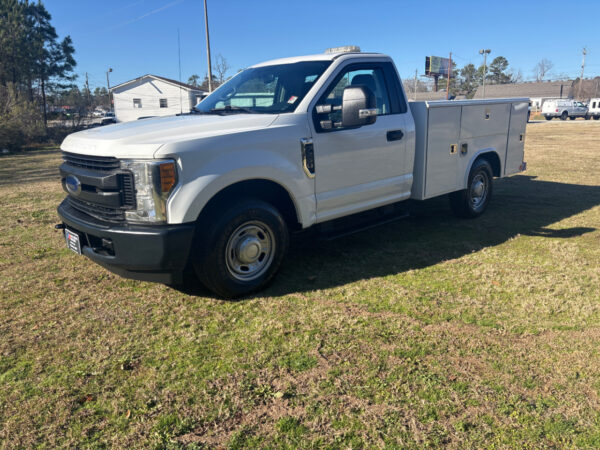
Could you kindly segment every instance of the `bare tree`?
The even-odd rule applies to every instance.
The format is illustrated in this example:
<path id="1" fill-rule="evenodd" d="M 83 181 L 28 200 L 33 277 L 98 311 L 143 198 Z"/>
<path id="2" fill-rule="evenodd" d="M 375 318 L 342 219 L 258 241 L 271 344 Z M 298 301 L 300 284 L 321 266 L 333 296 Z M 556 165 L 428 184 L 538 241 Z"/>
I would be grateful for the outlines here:
<path id="1" fill-rule="evenodd" d="M 545 58 L 544 58 L 538 62 L 534 68 L 534 73 L 536 77 L 536 81 L 540 82 L 544 80 L 544 78 L 553 67 L 553 63 L 549 60 Z"/>
<path id="2" fill-rule="evenodd" d="M 216 72 L 219 84 L 221 84 L 225 81 L 227 72 L 231 68 L 226 59 L 219 53 L 216 58 L 216 62 L 213 67 L 214 72 Z"/>
<path id="3" fill-rule="evenodd" d="M 524 78 L 522 73 L 520 69 L 515 72 L 514 70 L 509 71 L 510 81 L 512 83 L 522 83 Z"/>

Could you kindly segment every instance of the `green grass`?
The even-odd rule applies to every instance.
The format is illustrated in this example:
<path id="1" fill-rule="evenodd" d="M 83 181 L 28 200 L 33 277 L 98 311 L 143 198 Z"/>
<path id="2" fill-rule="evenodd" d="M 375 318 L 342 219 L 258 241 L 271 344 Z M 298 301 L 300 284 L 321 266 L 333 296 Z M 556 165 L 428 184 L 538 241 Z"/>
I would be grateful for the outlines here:
<path id="1" fill-rule="evenodd" d="M 527 173 L 496 182 L 494 199 L 484 217 L 466 222 L 450 215 L 445 198 L 415 205 L 413 218 L 329 243 L 314 242 L 308 237 L 297 238 L 274 285 L 255 297 L 237 302 L 218 301 L 203 290 L 176 290 L 165 286 L 122 279 L 66 249 L 61 234 L 52 228 L 58 220 L 54 210 L 63 197 L 58 177 L 59 152 L 42 150 L 0 158 L 0 447 L 77 447 L 244 448 L 260 446 L 281 448 L 440 447 L 600 447 L 600 293 L 600 123 L 591 121 L 570 127 L 558 122 L 529 125 L 526 146 Z"/>

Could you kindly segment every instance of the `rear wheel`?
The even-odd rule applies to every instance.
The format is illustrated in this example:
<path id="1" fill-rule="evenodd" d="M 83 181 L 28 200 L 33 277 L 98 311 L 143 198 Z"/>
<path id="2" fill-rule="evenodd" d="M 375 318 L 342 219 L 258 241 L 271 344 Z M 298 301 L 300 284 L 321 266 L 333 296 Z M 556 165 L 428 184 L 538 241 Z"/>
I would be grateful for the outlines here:
<path id="1" fill-rule="evenodd" d="M 478 159 L 473 165 L 469 174 L 467 189 L 450 193 L 450 202 L 453 213 L 459 217 L 472 218 L 478 217 L 484 212 L 488 205 L 492 195 L 493 186 L 492 182 L 493 178 L 492 172 L 492 168 L 488 161 L 484 159 Z"/>
<path id="2" fill-rule="evenodd" d="M 287 226 L 280 212 L 269 203 L 256 199 L 247 199 L 239 202 L 229 207 L 214 220 L 206 224 L 207 230 L 198 229 L 200 244 L 197 249 L 199 253 L 194 264 L 195 272 L 202 283 L 209 289 L 220 296 L 227 298 L 234 298 L 246 295 L 261 289 L 271 281 L 280 267 L 288 246 L 289 239 Z M 204 228 L 203 224 L 198 228 Z"/>
<path id="3" fill-rule="evenodd" d="M 553 119 L 553 117 L 551 116 L 545 116 L 545 119 L 549 121 Z"/>
<path id="4" fill-rule="evenodd" d="M 585 120 L 590 120 L 591 116 L 587 115 L 584 116 Z"/>
<path id="5" fill-rule="evenodd" d="M 599 120 L 600 118 L 600 116 L 594 116 L 593 119 L 595 120 Z"/>
<path id="6" fill-rule="evenodd" d="M 577 118 L 574 116 L 570 116 L 569 118 L 570 120 L 574 120 Z"/>
<path id="7" fill-rule="evenodd" d="M 564 121 L 567 120 L 568 116 L 568 112 L 567 111 L 563 111 L 560 117 L 560 119 Z"/>

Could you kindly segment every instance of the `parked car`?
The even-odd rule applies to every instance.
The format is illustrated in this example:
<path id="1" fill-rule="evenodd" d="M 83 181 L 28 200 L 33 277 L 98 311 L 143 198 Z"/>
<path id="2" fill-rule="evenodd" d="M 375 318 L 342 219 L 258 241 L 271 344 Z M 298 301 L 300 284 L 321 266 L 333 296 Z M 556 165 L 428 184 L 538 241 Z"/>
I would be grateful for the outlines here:
<path id="1" fill-rule="evenodd" d="M 101 125 L 113 124 L 116 123 L 116 118 L 114 113 L 112 112 L 105 112 L 101 120 Z"/>
<path id="2" fill-rule="evenodd" d="M 588 108 L 581 102 L 568 99 L 559 99 L 555 100 L 546 100 L 542 107 L 542 114 L 545 116 L 546 120 L 551 120 L 556 117 L 560 118 L 562 120 L 568 120 L 566 119 L 574 120 L 578 117 L 587 118 Z"/>
<path id="3" fill-rule="evenodd" d="M 492 197 L 494 179 L 525 171 L 524 150 L 528 98 L 424 102 L 408 102 L 392 58 L 382 54 L 334 49 L 322 54 L 269 61 L 243 70 L 197 105 L 197 114 L 165 117 L 121 123 L 102 131 L 84 131 L 68 136 L 62 144 L 63 162 L 59 170 L 67 196 L 58 208 L 68 248 L 123 276 L 174 284 L 180 281 L 185 268 L 191 268 L 206 287 L 222 297 L 234 298 L 259 290 L 272 280 L 284 259 L 291 231 L 310 228 L 330 239 L 406 216 L 406 199 L 423 200 L 448 194 L 452 209 L 457 216 L 474 218 L 484 213 Z"/>
<path id="4" fill-rule="evenodd" d="M 600 119 L 600 98 L 593 98 L 589 100 L 588 113 L 588 117 L 592 117 L 595 121 L 596 120 Z"/>
<path id="5" fill-rule="evenodd" d="M 92 117 L 96 118 L 103 117 L 105 113 L 103 110 L 94 110 L 92 113 Z"/>

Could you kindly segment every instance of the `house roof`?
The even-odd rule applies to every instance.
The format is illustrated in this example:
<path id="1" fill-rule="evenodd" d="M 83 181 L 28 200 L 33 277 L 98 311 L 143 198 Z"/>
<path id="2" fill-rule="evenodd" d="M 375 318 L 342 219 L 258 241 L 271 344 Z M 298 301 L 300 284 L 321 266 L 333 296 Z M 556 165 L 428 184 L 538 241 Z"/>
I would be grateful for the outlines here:
<path id="1" fill-rule="evenodd" d="M 567 81 L 547 82 L 536 82 L 522 83 L 500 84 L 490 85 L 486 84 L 485 89 L 485 98 L 503 98 L 518 97 L 541 98 L 565 98 L 571 96 L 571 88 L 574 81 L 568 80 Z M 483 87 L 479 86 L 473 98 L 476 99 L 483 99 Z"/>
<path id="2" fill-rule="evenodd" d="M 424 92 L 417 92 L 416 94 L 409 91 L 407 91 L 406 94 L 408 101 L 427 101 L 446 100 L 446 91 L 440 91 L 436 92 L 432 91 Z M 454 98 L 456 100 L 463 99 L 466 97 L 463 95 L 459 95 Z"/>
<path id="3" fill-rule="evenodd" d="M 119 84 L 115 86 L 111 87 L 111 91 L 120 88 L 129 84 L 137 82 L 146 78 L 151 78 L 160 80 L 177 86 L 189 91 L 195 91 L 203 93 L 206 92 L 197 87 L 175 80 L 160 76 L 150 74 L 146 74 L 131 80 L 127 81 Z"/>

